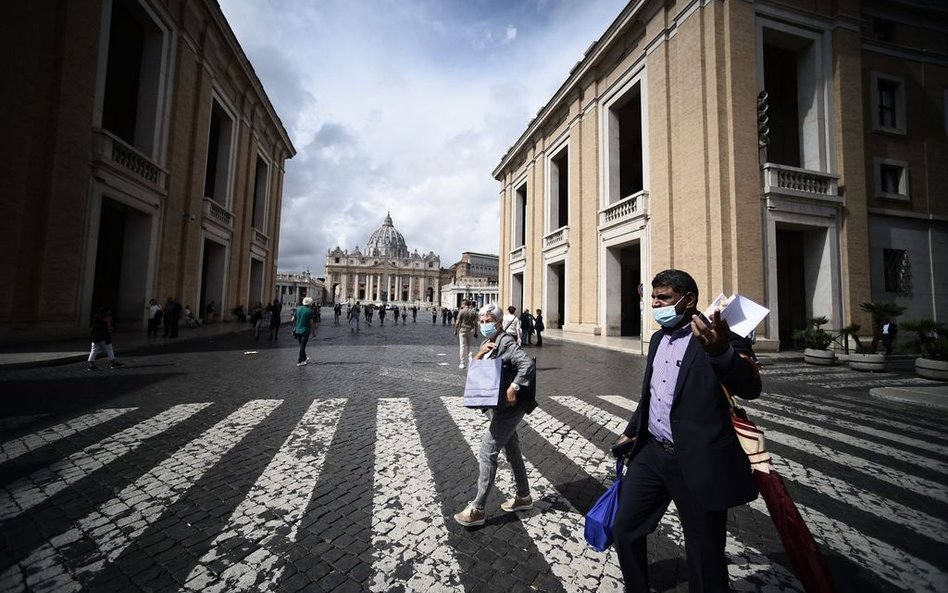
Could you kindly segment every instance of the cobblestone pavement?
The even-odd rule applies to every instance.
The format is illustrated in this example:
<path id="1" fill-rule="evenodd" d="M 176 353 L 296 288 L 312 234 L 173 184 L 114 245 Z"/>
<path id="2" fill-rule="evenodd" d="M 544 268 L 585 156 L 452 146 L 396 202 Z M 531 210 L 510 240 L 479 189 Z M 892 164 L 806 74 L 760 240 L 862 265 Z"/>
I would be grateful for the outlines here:
<path id="1" fill-rule="evenodd" d="M 614 553 L 595 553 L 582 542 L 583 514 L 610 484 L 615 467 L 607 450 L 637 401 L 644 361 L 639 357 L 556 341 L 528 351 L 538 362 L 540 405 L 520 433 L 537 508 L 506 515 L 497 506 L 512 490 L 510 471 L 501 467 L 486 526 L 468 530 L 450 519 L 474 495 L 477 467 L 474 454 L 484 423 L 481 413 L 460 407 L 463 378 L 451 329 L 420 318 L 418 324 L 365 326 L 359 335 L 325 322 L 309 345 L 310 366 L 296 367 L 297 346 L 286 330 L 277 342 L 254 341 L 248 332 L 193 341 L 125 356 L 126 368 L 87 372 L 82 364 L 2 372 L 0 424 L 0 591 L 335 591 L 620 591 L 620 578 Z M 776 464 L 827 558 L 839 591 L 948 591 L 948 441 L 947 414 L 869 398 L 869 387 L 918 383 L 909 373 L 868 374 L 787 363 L 765 366 L 765 395 L 746 407 L 766 431 Z M 733 588 L 738 591 L 800 591 L 761 499 L 730 512 L 727 546 Z M 675 512 L 670 511 L 649 543 L 654 591 L 687 591 L 682 531 Z"/>

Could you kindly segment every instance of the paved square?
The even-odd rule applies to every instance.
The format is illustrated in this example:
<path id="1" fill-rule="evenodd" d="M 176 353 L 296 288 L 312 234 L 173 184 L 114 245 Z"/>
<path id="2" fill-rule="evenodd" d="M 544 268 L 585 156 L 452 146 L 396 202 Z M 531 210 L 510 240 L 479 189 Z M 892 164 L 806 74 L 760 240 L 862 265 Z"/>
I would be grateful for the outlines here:
<path id="1" fill-rule="evenodd" d="M 607 449 L 634 409 L 642 379 L 644 358 L 554 340 L 527 351 L 538 360 L 538 407 L 520 432 L 536 509 L 507 515 L 497 507 L 512 490 L 510 470 L 501 467 L 485 527 L 466 530 L 450 518 L 473 497 L 478 467 L 474 456 L 485 421 L 480 413 L 460 406 L 463 377 L 451 328 L 429 321 L 412 324 L 363 326 L 358 336 L 343 325 L 322 324 L 308 349 L 311 365 L 296 367 L 296 344 L 286 332 L 277 342 L 254 341 L 249 331 L 155 346 L 124 358 L 126 368 L 87 373 L 83 363 L 0 372 L 3 408 L 0 424 L 0 591 L 427 591 L 622 591 L 615 552 L 595 553 L 582 540 L 583 515 L 613 480 L 614 466 Z M 751 416 L 766 430 L 775 463 L 826 556 L 839 591 L 948 591 L 948 431 L 945 413 L 868 397 L 870 387 L 920 384 L 920 380 L 903 371 L 871 375 L 837 367 L 822 369 L 795 363 L 765 365 L 763 397 L 746 405 Z M 733 589 L 740 591 L 800 591 L 762 500 L 731 510 L 727 543 Z M 649 543 L 654 590 L 687 592 L 683 537 L 677 515 L 670 510 Z"/>

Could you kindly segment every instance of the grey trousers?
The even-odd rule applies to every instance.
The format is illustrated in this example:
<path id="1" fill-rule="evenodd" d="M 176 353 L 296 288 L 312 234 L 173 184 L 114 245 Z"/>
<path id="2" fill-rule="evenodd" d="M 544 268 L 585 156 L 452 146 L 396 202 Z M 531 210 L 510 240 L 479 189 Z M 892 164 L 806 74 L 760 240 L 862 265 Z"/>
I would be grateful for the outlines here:
<path id="1" fill-rule="evenodd" d="M 502 448 L 512 469 L 517 490 L 516 495 L 524 498 L 530 494 L 529 484 L 516 430 L 523 418 L 524 412 L 520 407 L 499 408 L 486 411 L 491 417 L 490 423 L 483 436 L 478 457 L 479 465 L 479 474 L 476 497 L 473 502 L 474 506 L 482 511 L 485 507 L 487 497 L 495 480 L 498 464 L 498 455 Z"/>

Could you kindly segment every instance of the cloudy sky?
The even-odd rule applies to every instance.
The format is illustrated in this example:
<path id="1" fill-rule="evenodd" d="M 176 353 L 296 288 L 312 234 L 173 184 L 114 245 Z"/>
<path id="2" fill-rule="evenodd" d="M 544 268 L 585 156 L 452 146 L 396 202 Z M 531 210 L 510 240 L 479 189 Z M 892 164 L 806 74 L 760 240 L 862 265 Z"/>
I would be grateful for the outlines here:
<path id="1" fill-rule="evenodd" d="M 369 235 L 381 225 L 388 210 L 411 250 L 438 253 L 445 268 L 458 260 L 463 251 L 499 253 L 499 184 L 490 175 L 503 155 L 525 129 L 528 122 L 551 97 L 592 42 L 599 38 L 625 5 L 625 0 L 219 0 L 221 7 L 284 124 L 298 153 L 286 166 L 278 268 L 282 271 L 310 270 L 321 276 L 327 250 L 339 245 L 345 249 L 364 248 Z"/>

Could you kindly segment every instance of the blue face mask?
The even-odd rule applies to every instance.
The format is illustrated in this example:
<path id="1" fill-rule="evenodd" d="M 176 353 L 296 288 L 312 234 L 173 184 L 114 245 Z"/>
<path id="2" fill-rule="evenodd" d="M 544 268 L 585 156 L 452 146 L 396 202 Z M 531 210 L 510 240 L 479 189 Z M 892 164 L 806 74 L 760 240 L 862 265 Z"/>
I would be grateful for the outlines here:
<path id="1" fill-rule="evenodd" d="M 498 333 L 498 329 L 496 324 L 492 323 L 480 323 L 479 328 L 482 335 L 489 339 L 494 337 Z"/>
<path id="2" fill-rule="evenodd" d="M 677 313 L 676 310 L 677 305 L 683 300 L 685 295 L 683 295 L 676 304 L 663 307 L 653 308 L 653 316 L 656 322 L 663 327 L 667 328 L 671 328 L 677 325 L 684 317 L 684 313 Z"/>

